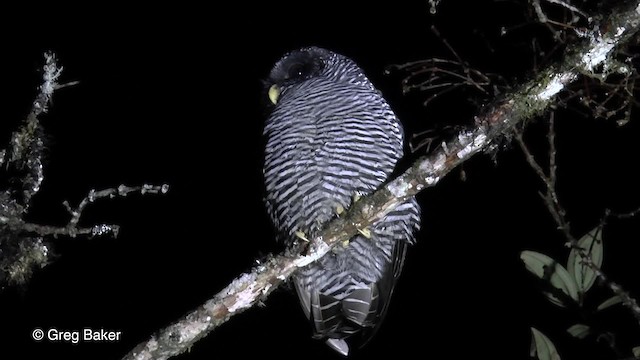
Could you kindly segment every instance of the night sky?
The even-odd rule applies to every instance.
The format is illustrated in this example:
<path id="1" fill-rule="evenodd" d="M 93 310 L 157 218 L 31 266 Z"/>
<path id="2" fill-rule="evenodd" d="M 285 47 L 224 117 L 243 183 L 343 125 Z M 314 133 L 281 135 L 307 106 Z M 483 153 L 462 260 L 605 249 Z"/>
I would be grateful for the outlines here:
<path id="1" fill-rule="evenodd" d="M 169 194 L 100 201 L 87 208 L 82 224 L 113 223 L 121 225 L 119 238 L 51 239 L 55 256 L 49 266 L 37 272 L 27 285 L 0 291 L 0 358 L 118 359 L 157 330 L 204 302 L 265 254 L 280 250 L 263 205 L 262 160 L 266 94 L 261 81 L 284 52 L 309 44 L 325 47 L 353 58 L 380 89 L 404 123 L 407 135 L 431 129 L 445 137 L 472 120 L 478 105 L 494 98 L 472 91 L 454 91 L 424 108 L 425 93 L 402 94 L 400 74 L 383 75 L 386 66 L 433 57 L 453 57 L 430 29 L 433 25 L 471 67 L 503 76 L 503 84 L 517 84 L 530 77 L 535 62 L 530 39 L 535 36 L 542 47 L 552 44 L 545 27 L 527 21 L 527 1 L 443 1 L 436 16 L 430 14 L 427 1 L 374 3 L 329 1 L 315 2 L 215 5 L 198 8 L 157 6 L 145 10 L 88 8 L 78 17 L 23 13 L 32 20 L 4 36 L 0 144 L 5 144 L 29 110 L 41 78 L 42 52 L 53 50 L 64 68 L 61 82 L 80 81 L 79 85 L 56 91 L 49 114 L 41 118 L 48 136 L 44 183 L 34 202 L 28 221 L 62 226 L 69 218 L 61 202 L 76 204 L 92 189 L 147 183 L 171 185 Z M 352 355 L 354 359 L 385 355 L 397 358 L 421 357 L 525 359 L 529 351 L 531 325 L 552 337 L 564 359 L 596 354 L 601 358 L 617 358 L 601 341 L 572 339 L 564 330 L 571 325 L 591 318 L 597 326 L 616 332 L 620 350 L 640 345 L 633 317 L 620 305 L 592 318 L 584 316 L 612 294 L 597 285 L 589 292 L 584 313 L 550 305 L 518 258 L 522 249 L 541 251 L 565 262 L 569 252 L 537 192 L 543 190 L 515 142 L 503 141 L 497 153 L 477 156 L 464 165 L 464 180 L 459 169 L 418 197 L 423 209 L 423 228 L 409 253 L 385 322 L 372 342 Z M 638 120 L 620 128 L 612 121 L 596 120 L 570 108 L 556 112 L 558 152 L 558 190 L 576 237 L 597 226 L 606 208 L 622 212 L 640 207 L 637 139 L 640 134 Z M 319 359 L 341 358 L 321 342 L 314 340 L 292 289 L 280 288 L 260 307 L 244 312 L 202 340 L 180 359 L 265 357 Z M 604 231 L 604 271 L 639 298 L 638 220 L 611 221 Z M 30 339 L 33 328 L 79 330 L 86 327 L 122 331 L 122 340 L 111 343 L 54 343 Z M 526 134 L 536 155 L 546 159 L 545 121 L 537 120 Z M 501 36 L 502 27 L 514 29 Z"/>

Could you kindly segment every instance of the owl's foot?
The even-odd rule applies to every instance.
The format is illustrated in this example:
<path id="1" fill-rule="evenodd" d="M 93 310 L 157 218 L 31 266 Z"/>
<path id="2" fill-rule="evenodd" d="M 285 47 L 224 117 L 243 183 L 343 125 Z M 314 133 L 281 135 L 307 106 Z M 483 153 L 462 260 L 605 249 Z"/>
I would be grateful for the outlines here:
<path id="1" fill-rule="evenodd" d="M 363 229 L 357 229 L 358 232 L 366 238 L 369 239 L 371 239 L 371 233 L 368 227 Z"/>
<path id="2" fill-rule="evenodd" d="M 353 194 L 352 201 L 352 203 L 355 203 L 361 199 L 363 195 L 361 192 L 357 191 Z"/>
<path id="3" fill-rule="evenodd" d="M 306 242 L 309 242 L 308 238 L 307 238 L 305 233 L 301 231 L 296 231 L 295 234 L 295 236 Z"/>

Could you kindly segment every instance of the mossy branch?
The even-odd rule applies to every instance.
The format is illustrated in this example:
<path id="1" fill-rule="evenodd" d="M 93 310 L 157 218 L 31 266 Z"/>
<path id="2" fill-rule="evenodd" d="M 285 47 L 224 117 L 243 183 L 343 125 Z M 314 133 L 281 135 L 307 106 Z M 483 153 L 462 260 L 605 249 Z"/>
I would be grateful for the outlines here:
<path id="1" fill-rule="evenodd" d="M 43 267 L 48 263 L 51 254 L 50 249 L 44 240 L 49 237 L 65 236 L 74 237 L 81 235 L 94 236 L 109 234 L 116 236 L 119 226 L 109 224 L 100 224 L 84 227 L 79 225 L 80 219 L 86 206 L 98 199 L 126 195 L 133 192 L 157 194 L 164 193 L 169 189 L 167 185 L 158 186 L 146 185 L 131 187 L 123 185 L 98 191 L 91 190 L 88 196 L 84 198 L 76 208 L 71 208 L 67 202 L 63 203 L 70 214 L 70 221 L 64 226 L 55 226 L 30 223 L 24 220 L 33 198 L 39 191 L 44 178 L 42 158 L 45 150 L 44 143 L 44 131 L 40 122 L 41 115 L 46 112 L 56 90 L 76 83 L 59 84 L 58 80 L 63 70 L 57 63 L 55 56 L 46 52 L 43 70 L 43 80 L 29 113 L 18 130 L 13 132 L 8 148 L 0 150 L 0 171 L 9 179 L 7 189 L 0 189 L 0 289 L 7 284 L 25 284 L 35 269 Z"/>

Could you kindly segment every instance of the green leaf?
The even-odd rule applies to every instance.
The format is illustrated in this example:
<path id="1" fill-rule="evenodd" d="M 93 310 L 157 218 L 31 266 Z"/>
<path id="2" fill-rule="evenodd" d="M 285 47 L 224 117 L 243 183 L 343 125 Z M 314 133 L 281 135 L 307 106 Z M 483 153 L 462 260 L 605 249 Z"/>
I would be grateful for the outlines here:
<path id="1" fill-rule="evenodd" d="M 578 301 L 578 289 L 574 279 L 563 266 L 553 259 L 543 254 L 533 251 L 522 251 L 520 257 L 525 264 L 527 270 L 540 278 L 548 281 L 555 288 L 560 290 L 574 301 Z M 553 293 L 545 292 L 545 296 L 553 303 L 560 306 L 565 306 L 562 300 Z"/>
<path id="2" fill-rule="evenodd" d="M 600 311 L 617 304 L 620 303 L 622 303 L 622 299 L 618 296 L 616 295 L 606 300 L 597 307 L 597 310 Z"/>
<path id="3" fill-rule="evenodd" d="M 575 324 L 567 329 L 567 332 L 574 337 L 579 339 L 583 339 L 590 334 L 590 327 L 586 325 L 582 324 Z"/>
<path id="4" fill-rule="evenodd" d="M 570 252 L 567 264 L 567 268 L 578 286 L 579 291 L 582 293 L 586 293 L 592 286 L 595 283 L 596 275 L 594 271 L 583 263 L 583 259 L 578 253 L 577 249 L 573 248 Z M 584 250 L 590 257 L 596 266 L 601 267 L 603 260 L 603 251 L 602 230 L 601 226 L 598 226 L 582 237 L 578 242 L 578 246 Z"/>
<path id="5" fill-rule="evenodd" d="M 556 350 L 555 346 L 548 337 L 535 328 L 531 327 L 532 337 L 532 345 L 530 355 L 535 356 L 540 360 L 560 360 L 560 357 Z"/>
<path id="6" fill-rule="evenodd" d="M 640 346 L 638 346 L 633 348 L 632 349 L 632 353 L 635 358 L 639 358 L 640 360 Z"/>

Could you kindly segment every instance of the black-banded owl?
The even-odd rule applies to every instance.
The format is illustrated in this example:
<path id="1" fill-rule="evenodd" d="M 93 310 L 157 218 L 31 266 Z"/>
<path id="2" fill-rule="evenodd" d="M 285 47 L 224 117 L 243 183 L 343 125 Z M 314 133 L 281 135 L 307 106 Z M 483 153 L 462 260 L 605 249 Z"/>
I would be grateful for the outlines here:
<path id="1" fill-rule="evenodd" d="M 329 221 L 363 195 L 373 192 L 386 181 L 403 153 L 403 131 L 399 121 L 387 102 L 355 63 L 349 58 L 318 47 L 307 47 L 288 53 L 275 64 L 267 80 L 268 95 L 274 106 L 265 124 L 266 145 L 264 171 L 267 209 L 282 240 L 291 242 L 313 237 Z M 384 218 L 332 251 L 320 260 L 300 270 L 293 280 L 301 305 L 312 326 L 314 337 L 326 340 L 329 346 L 344 355 L 349 353 L 349 344 L 364 344 L 372 336 L 384 317 L 396 282 L 402 269 L 407 245 L 414 241 L 414 232 L 419 228 L 419 207 L 413 199 L 397 207 Z"/>

